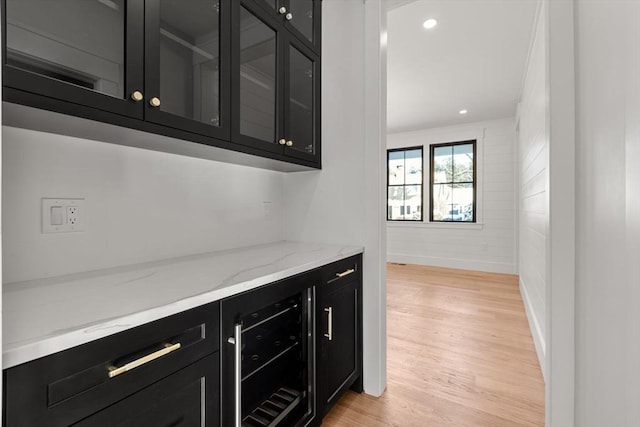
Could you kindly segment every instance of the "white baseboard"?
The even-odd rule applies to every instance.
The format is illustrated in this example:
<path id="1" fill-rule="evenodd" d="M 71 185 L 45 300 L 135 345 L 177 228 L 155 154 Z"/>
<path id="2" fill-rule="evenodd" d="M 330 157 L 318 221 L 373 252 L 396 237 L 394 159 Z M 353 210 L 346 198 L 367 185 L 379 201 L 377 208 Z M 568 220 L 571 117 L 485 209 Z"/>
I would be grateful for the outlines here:
<path id="1" fill-rule="evenodd" d="M 463 259 L 447 258 L 413 255 L 397 253 L 387 253 L 387 260 L 389 262 L 422 265 L 449 268 L 490 272 L 496 273 L 515 274 L 516 270 L 514 264 Z"/>
<path id="2" fill-rule="evenodd" d="M 524 282 L 520 278 L 519 283 L 519 287 L 528 320 L 529 325 L 532 335 L 539 363 L 545 381 L 546 383 L 546 346 L 543 332 L 535 312 L 531 304 L 531 301 Z"/>

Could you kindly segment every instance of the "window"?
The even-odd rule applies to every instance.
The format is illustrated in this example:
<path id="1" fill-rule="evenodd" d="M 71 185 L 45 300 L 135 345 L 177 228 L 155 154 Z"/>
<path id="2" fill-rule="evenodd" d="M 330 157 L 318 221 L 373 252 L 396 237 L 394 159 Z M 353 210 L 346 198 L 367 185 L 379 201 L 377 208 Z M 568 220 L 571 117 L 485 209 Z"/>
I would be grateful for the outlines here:
<path id="1" fill-rule="evenodd" d="M 422 190 L 423 182 L 423 151 L 422 147 L 415 147 L 411 148 L 387 150 L 388 185 L 387 192 L 388 203 L 387 220 L 414 221 L 422 221 L 422 211 L 421 207 L 423 202 Z"/>
<path id="2" fill-rule="evenodd" d="M 468 141 L 431 145 L 430 189 L 431 197 L 430 221 L 437 222 L 443 221 L 476 222 L 476 140 Z"/>

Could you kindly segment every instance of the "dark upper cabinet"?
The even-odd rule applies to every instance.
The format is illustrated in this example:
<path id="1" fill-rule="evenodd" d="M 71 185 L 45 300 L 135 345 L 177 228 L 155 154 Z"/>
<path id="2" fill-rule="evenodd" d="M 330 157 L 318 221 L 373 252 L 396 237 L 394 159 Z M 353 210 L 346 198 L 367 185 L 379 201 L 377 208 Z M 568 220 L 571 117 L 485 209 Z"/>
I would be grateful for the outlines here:
<path id="1" fill-rule="evenodd" d="M 5 0 L 3 14 L 6 18 L 3 58 L 4 72 L 3 84 L 29 92 L 97 109 L 141 119 L 143 115 L 142 95 L 143 83 L 144 0 L 113 0 L 95 1 L 73 0 Z"/>
<path id="2" fill-rule="evenodd" d="M 232 113 L 232 140 L 248 146 L 319 164 L 320 160 L 320 59 L 311 49 L 291 34 L 279 20 L 253 0 L 245 0 L 234 3 L 232 11 L 232 21 L 235 25 L 232 29 L 231 61 L 232 65 L 231 79 L 232 95 L 231 107 Z"/>
<path id="3" fill-rule="evenodd" d="M 310 0 L 232 0 L 1 0 L 5 8 L 5 35 L 3 47 L 3 83 L 5 100 L 177 138 L 312 167 L 320 168 L 320 1 Z M 279 14 L 280 7 L 292 12 Z M 301 18 L 288 20 L 289 13 Z"/>
<path id="4" fill-rule="evenodd" d="M 227 1 L 179 0 L 145 0 L 145 120 L 217 138 L 228 139 L 230 126 L 229 89 L 229 43 L 224 43 L 223 38 L 229 31 L 229 9 Z"/>
<path id="5" fill-rule="evenodd" d="M 362 287 L 361 256 L 359 255 L 323 267 L 323 281 L 317 290 L 316 316 L 317 320 L 317 409 L 320 416 L 325 415 L 349 387 L 362 392 Z"/>

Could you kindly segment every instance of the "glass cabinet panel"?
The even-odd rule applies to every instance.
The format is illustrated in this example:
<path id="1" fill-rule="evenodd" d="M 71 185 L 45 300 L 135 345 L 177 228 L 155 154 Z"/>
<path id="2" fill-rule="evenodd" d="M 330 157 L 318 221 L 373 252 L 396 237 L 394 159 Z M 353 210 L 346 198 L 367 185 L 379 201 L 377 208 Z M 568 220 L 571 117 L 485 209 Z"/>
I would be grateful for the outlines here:
<path id="1" fill-rule="evenodd" d="M 314 66 L 314 62 L 293 46 L 290 46 L 289 59 L 289 97 L 288 101 L 289 105 L 289 116 L 287 120 L 289 124 L 289 130 L 288 137 L 293 143 L 291 148 L 311 154 L 315 154 L 314 133 L 314 81 L 315 75 Z"/>
<path id="2" fill-rule="evenodd" d="M 218 127 L 220 122 L 220 5 L 218 0 L 160 0 L 160 42 L 159 59 L 160 88 L 159 97 L 162 101 L 159 108 L 163 111 Z"/>
<path id="3" fill-rule="evenodd" d="M 264 3 L 270 7 L 270 8 L 275 9 L 277 8 L 277 1 L 275 0 L 259 0 L 259 1 Z"/>
<path id="4" fill-rule="evenodd" d="M 314 7 L 313 0 L 290 0 L 290 6 L 289 10 L 292 16 L 290 23 L 305 37 L 313 43 L 314 15 L 313 16 Z"/>
<path id="5" fill-rule="evenodd" d="M 240 88 L 240 134 L 273 143 L 276 139 L 276 32 L 243 7 L 241 7 L 240 20 Z"/>
<path id="6" fill-rule="evenodd" d="M 6 0 L 7 22 L 6 26 L 7 64 L 28 71 L 115 97 L 125 98 L 125 19 L 126 7 L 125 0 L 98 0 L 94 1 L 80 0 Z"/>

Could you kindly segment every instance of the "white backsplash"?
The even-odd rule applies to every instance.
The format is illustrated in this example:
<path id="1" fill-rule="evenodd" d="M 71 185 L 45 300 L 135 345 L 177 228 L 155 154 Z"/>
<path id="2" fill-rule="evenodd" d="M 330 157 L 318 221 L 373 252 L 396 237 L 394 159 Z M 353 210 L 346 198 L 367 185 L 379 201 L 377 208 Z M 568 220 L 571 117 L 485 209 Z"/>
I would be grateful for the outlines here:
<path id="1" fill-rule="evenodd" d="M 284 173 L 277 172 L 39 132 L 2 126 L 3 154 L 2 219 L 3 239 L 4 283 L 54 276 L 282 240 L 283 228 Z M 85 198 L 86 231 L 77 233 L 41 234 L 41 197 L 62 198 Z"/>

